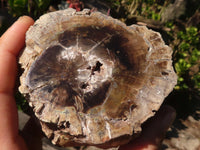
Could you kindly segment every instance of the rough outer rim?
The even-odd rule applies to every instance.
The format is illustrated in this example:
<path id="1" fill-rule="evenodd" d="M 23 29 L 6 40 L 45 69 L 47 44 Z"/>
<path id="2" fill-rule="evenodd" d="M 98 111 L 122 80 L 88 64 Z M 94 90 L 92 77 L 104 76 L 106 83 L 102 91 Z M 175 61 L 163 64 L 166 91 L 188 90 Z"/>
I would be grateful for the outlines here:
<path id="1" fill-rule="evenodd" d="M 41 16 L 39 20 L 36 21 L 34 25 L 30 27 L 26 35 L 26 47 L 20 57 L 19 62 L 24 70 L 24 72 L 20 79 L 21 85 L 19 89 L 21 93 L 28 97 L 31 91 L 26 84 L 26 76 L 30 67 L 32 64 L 42 52 L 44 48 L 45 49 L 51 45 L 57 44 L 56 42 L 50 43 L 48 41 L 49 38 L 56 38 L 56 33 L 55 36 L 43 36 L 43 31 L 49 30 L 53 27 L 55 28 L 52 30 L 57 30 L 57 34 L 62 33 L 63 27 L 58 23 L 68 21 L 74 17 L 84 17 L 88 18 L 92 17 L 101 20 L 104 25 L 110 24 L 111 21 L 114 26 L 119 26 L 136 35 L 136 34 L 140 36 L 148 47 L 148 52 L 146 55 L 143 72 L 138 72 L 140 75 L 136 81 L 142 85 L 137 86 L 136 97 L 137 101 L 135 101 L 137 108 L 132 111 L 127 121 L 122 121 L 116 124 L 123 124 L 127 128 L 124 133 L 125 136 L 139 133 L 141 129 L 140 125 L 150 117 L 154 115 L 156 110 L 158 110 L 164 99 L 173 89 L 177 81 L 177 77 L 173 69 L 172 64 L 171 56 L 172 52 L 171 48 L 166 45 L 163 41 L 160 34 L 151 30 L 149 30 L 143 26 L 132 25 L 127 27 L 124 23 L 110 17 L 102 14 L 98 12 L 89 13 L 89 10 L 84 10 L 81 12 L 77 12 L 72 9 L 66 9 L 68 10 L 54 12 Z M 71 141 L 67 142 L 60 134 L 59 132 L 50 130 L 44 122 L 56 122 L 55 118 L 51 116 L 55 116 L 59 114 L 51 114 L 48 118 L 48 116 L 43 117 L 42 115 L 37 113 L 40 108 L 44 105 L 38 101 L 34 101 L 30 96 L 29 102 L 30 106 L 34 108 L 35 114 L 41 121 L 42 126 L 45 133 L 50 139 L 53 132 L 56 136 L 53 137 L 52 142 L 59 145 L 63 146 L 74 145 L 84 145 L 84 144 L 100 146 L 116 146 L 120 145 L 129 141 L 129 139 L 124 141 L 119 138 L 122 135 L 114 132 L 115 129 L 110 130 L 112 137 L 106 141 L 101 142 L 101 139 L 92 140 L 92 137 L 83 130 L 81 132 L 88 135 L 84 136 L 88 138 L 73 136 L 76 137 Z M 156 68 L 154 66 L 162 68 L 162 69 L 159 75 L 154 74 L 151 70 Z M 51 106 L 46 104 L 45 108 L 47 113 Z M 158 53 L 162 54 L 158 59 Z M 50 33 L 46 35 L 51 35 L 53 32 L 48 32 Z M 119 139 L 117 142 L 112 139 Z M 140 80 L 144 80 L 144 82 L 140 82 Z M 152 72 L 146 75 L 144 75 L 149 72 Z"/>

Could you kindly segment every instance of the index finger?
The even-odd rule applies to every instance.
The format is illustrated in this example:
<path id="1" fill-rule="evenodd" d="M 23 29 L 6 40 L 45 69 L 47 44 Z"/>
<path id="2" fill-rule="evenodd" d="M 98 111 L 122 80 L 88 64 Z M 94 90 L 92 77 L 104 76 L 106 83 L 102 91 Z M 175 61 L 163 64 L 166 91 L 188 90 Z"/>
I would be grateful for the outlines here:
<path id="1" fill-rule="evenodd" d="M 4 92 L 8 93 L 12 92 L 13 88 L 14 88 L 16 71 L 16 58 L 19 52 L 22 48 L 24 46 L 25 38 L 25 34 L 28 29 L 34 22 L 30 17 L 24 16 L 19 19 L 6 31 L 0 39 L 0 93 Z"/>
<path id="2" fill-rule="evenodd" d="M 0 116 L 1 120 L 0 127 L 0 132 L 1 134 L 0 139 L 1 147 L 5 146 L 10 144 L 8 143 L 12 143 L 12 140 L 15 141 L 18 134 L 18 129 L 17 110 L 13 94 L 13 90 L 15 82 L 16 70 L 17 67 L 16 58 L 19 52 L 24 45 L 25 38 L 25 34 L 28 29 L 33 23 L 34 21 L 29 17 L 22 17 L 12 25 L 4 34 L 0 39 Z"/>

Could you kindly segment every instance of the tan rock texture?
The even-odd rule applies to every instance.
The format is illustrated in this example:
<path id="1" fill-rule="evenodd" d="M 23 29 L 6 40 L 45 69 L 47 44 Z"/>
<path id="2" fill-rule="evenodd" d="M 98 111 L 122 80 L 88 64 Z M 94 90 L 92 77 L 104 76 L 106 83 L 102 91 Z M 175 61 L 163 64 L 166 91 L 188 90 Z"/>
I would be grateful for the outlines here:
<path id="1" fill-rule="evenodd" d="M 104 15 L 99 12 L 92 12 L 86 9 L 80 12 L 70 9 L 45 14 L 40 17 L 28 31 L 26 35 L 26 46 L 20 57 L 19 62 L 24 71 L 20 78 L 21 84 L 19 88 L 22 94 L 24 94 L 40 122 L 43 130 L 47 137 L 55 144 L 62 146 L 70 146 L 89 145 L 101 147 L 116 147 L 127 142 L 136 136 L 141 132 L 141 124 L 154 114 L 158 110 L 164 99 L 172 90 L 176 83 L 177 77 L 173 69 L 171 57 L 172 51 L 163 41 L 160 34 L 144 27 L 135 25 L 127 26 L 123 23 L 109 16 Z"/>

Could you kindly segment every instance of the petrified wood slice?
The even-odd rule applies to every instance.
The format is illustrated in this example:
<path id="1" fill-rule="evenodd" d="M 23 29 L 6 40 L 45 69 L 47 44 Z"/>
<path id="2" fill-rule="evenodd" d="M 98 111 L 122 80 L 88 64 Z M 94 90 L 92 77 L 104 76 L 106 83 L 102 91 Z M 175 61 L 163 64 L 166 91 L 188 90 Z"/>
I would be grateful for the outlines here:
<path id="1" fill-rule="evenodd" d="M 133 25 L 128 27 L 124 23 L 98 12 L 89 13 L 89 9 L 78 12 L 72 9 L 68 9 L 61 11 L 54 12 L 41 16 L 28 31 L 26 35 L 26 47 L 21 56 L 19 61 L 24 71 L 20 79 L 21 81 L 20 91 L 27 97 L 30 105 L 41 123 L 43 131 L 46 135 L 53 143 L 61 146 L 88 145 L 111 147 L 117 146 L 127 142 L 141 131 L 141 124 L 154 114 L 158 110 L 164 99 L 172 90 L 176 83 L 177 77 L 173 70 L 171 57 L 172 51 L 169 47 L 165 45 L 159 33 L 149 30 L 145 27 Z"/>

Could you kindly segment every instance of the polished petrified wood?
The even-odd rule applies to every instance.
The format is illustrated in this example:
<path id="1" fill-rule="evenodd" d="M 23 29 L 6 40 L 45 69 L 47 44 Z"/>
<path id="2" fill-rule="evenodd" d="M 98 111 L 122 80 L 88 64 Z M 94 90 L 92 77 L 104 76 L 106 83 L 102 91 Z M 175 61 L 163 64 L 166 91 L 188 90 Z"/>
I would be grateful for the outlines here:
<path id="1" fill-rule="evenodd" d="M 78 12 L 72 9 L 68 9 L 43 15 L 28 31 L 26 35 L 26 46 L 19 60 L 24 72 L 20 78 L 21 82 L 20 90 L 26 97 L 35 114 L 40 121 L 42 129 L 48 138 L 55 144 L 62 146 L 89 145 L 112 147 L 126 143 L 133 137 L 138 135 L 141 130 L 141 124 L 154 114 L 158 110 L 164 99 L 172 90 L 176 82 L 177 77 L 173 70 L 171 57 L 172 51 L 169 47 L 165 45 L 159 33 L 149 30 L 145 27 L 133 25 L 128 27 L 123 23 L 111 17 L 102 14 L 98 12 L 92 12 L 85 10 Z"/>

